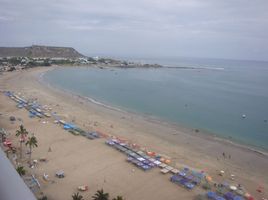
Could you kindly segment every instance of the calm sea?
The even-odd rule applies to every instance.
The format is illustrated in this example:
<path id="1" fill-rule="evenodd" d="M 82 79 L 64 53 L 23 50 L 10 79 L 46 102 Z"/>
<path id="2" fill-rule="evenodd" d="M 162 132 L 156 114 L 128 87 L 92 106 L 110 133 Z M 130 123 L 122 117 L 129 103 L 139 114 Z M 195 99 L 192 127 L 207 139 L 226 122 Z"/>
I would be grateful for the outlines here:
<path id="1" fill-rule="evenodd" d="M 176 68 L 142 69 L 138 68 L 130 69 L 109 69 L 87 68 L 61 68 L 47 72 L 43 78 L 51 84 L 77 94 L 89 97 L 106 104 L 123 109 L 147 115 L 154 116 L 161 119 L 196 129 L 200 129 L 237 142 L 257 147 L 268 151 L 268 62 L 197 59 L 183 58 L 185 59 L 154 60 L 154 62 L 163 64 L 174 67 L 202 67 L 199 69 L 180 69 Z M 150 62 L 150 60 L 139 59 L 139 61 Z"/>

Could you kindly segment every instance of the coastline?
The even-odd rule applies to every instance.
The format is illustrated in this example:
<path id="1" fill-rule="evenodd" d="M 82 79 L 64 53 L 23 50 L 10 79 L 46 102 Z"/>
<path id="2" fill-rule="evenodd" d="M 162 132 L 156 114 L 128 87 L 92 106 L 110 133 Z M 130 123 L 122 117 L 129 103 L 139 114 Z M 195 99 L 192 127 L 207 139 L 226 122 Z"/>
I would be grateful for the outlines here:
<path id="1" fill-rule="evenodd" d="M 67 89 L 62 88 L 51 84 L 42 77 L 49 71 L 54 70 L 55 70 L 55 66 L 54 68 L 48 70 L 42 73 L 37 75 L 36 79 L 42 84 L 55 91 L 56 92 L 61 93 L 72 98 L 79 99 L 83 101 L 87 101 L 101 107 L 126 114 L 132 115 L 136 117 L 140 117 L 144 120 L 146 121 L 160 124 L 174 127 L 193 136 L 207 138 L 205 139 L 217 142 L 221 142 L 227 145 L 231 145 L 235 147 L 240 148 L 244 150 L 251 151 L 264 156 L 268 159 L 268 150 L 255 146 L 248 144 L 241 143 L 241 142 L 229 139 L 226 137 L 222 137 L 213 132 L 209 132 L 201 129 L 198 129 L 198 133 L 194 133 L 196 129 L 194 127 L 184 126 L 184 125 L 158 118 L 158 117 L 150 115 L 143 114 L 138 112 L 131 111 L 101 102 L 91 97 L 83 96 Z M 221 68 L 217 69 L 217 68 L 214 70 L 222 70 L 225 68 Z M 202 69 L 212 69 L 210 68 L 199 68 Z M 189 68 L 192 69 L 200 69 L 198 68 Z M 62 66 L 61 66 L 60 68 L 66 68 Z"/>
<path id="2" fill-rule="evenodd" d="M 60 113 L 64 113 L 66 118 L 70 120 L 74 118 L 79 125 L 94 129 L 99 129 L 107 133 L 125 138 L 154 151 L 170 156 L 173 161 L 173 165 L 177 166 L 181 165 L 204 169 L 218 181 L 222 178 L 217 176 L 218 170 L 224 168 L 232 173 L 236 174 L 238 180 L 245 183 L 248 189 L 255 195 L 255 186 L 259 181 L 263 182 L 267 189 L 268 181 L 264 178 L 268 176 L 266 169 L 268 165 L 267 154 L 261 154 L 250 148 L 237 145 L 228 141 L 224 141 L 220 138 L 214 138 L 214 136 L 206 136 L 199 132 L 198 134 L 190 130 L 186 130 L 173 124 L 128 112 L 115 110 L 101 105 L 97 105 L 85 98 L 71 93 L 58 90 L 52 87 L 50 88 L 39 80 L 41 74 L 50 69 L 38 68 L 27 71 L 19 72 L 12 72 L 1 77 L 1 90 L 13 90 L 17 92 L 21 92 L 29 97 L 38 97 L 41 103 L 54 105 L 60 104 L 54 108 Z M 128 199 L 137 199 L 139 194 L 133 194 L 125 188 L 120 188 L 124 193 Z M 232 155 L 232 159 L 226 160 L 221 158 L 222 151 Z M 173 188 L 168 181 L 165 186 Z M 188 191 L 178 190 L 183 194 Z M 98 126 L 94 126 L 94 122 L 98 122 Z M 166 189 L 163 195 L 170 190 Z M 163 196 L 155 199 L 162 199 Z M 84 138 L 79 142 L 84 142 Z M 66 141 L 70 145 L 71 141 Z M 48 188 L 48 192 L 53 192 Z M 21 84 L 15 84 L 16 81 Z M 173 193 L 176 193 L 174 189 Z M 63 197 L 58 199 L 64 199 Z"/>

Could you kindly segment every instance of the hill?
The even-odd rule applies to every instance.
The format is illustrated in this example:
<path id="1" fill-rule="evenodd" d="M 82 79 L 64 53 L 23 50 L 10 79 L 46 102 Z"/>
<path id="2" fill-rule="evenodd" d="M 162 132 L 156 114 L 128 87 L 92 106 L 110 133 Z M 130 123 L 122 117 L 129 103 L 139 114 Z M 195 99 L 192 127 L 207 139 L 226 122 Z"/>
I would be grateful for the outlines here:
<path id="1" fill-rule="evenodd" d="M 78 58 L 85 57 L 85 56 L 81 54 L 73 48 L 69 47 L 60 47 L 44 46 L 32 45 L 34 46 L 26 47 L 0 47 L 0 57 L 23 57 L 42 58 Z"/>

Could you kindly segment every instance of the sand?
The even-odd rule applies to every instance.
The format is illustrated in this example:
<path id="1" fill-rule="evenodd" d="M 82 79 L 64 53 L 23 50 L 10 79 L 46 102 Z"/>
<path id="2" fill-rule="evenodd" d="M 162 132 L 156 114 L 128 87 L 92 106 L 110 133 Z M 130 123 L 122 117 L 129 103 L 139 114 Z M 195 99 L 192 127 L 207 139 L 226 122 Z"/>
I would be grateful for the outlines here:
<path id="1" fill-rule="evenodd" d="M 43 105 L 48 105 L 67 121 L 73 121 L 81 127 L 87 130 L 97 130 L 126 139 L 144 148 L 170 157 L 172 161 L 171 165 L 177 167 L 187 166 L 205 171 L 216 181 L 227 181 L 234 184 L 241 183 L 256 199 L 267 198 L 268 178 L 268 160 L 267 155 L 259 153 L 248 148 L 204 134 L 172 124 L 131 113 L 107 108 L 90 102 L 83 98 L 56 89 L 40 82 L 40 77 L 43 73 L 52 68 L 35 68 L 30 70 L 10 72 L 0 75 L 0 89 L 18 92 L 28 98 L 35 98 Z M 159 200 L 192 199 L 198 194 L 206 192 L 199 187 L 190 192 L 185 189 L 174 184 L 169 181 L 170 175 L 162 175 L 158 168 L 145 172 L 126 162 L 126 156 L 104 144 L 105 139 L 89 140 L 81 136 L 75 136 L 64 130 L 50 119 L 42 120 L 29 118 L 27 110 L 16 108 L 16 103 L 1 93 L 0 98 L 0 126 L 8 131 L 15 146 L 19 147 L 19 143 L 14 134 L 21 122 L 17 120 L 14 124 L 10 123 L 9 116 L 14 116 L 22 119 L 24 125 L 29 132 L 34 133 L 38 140 L 38 147 L 33 150 L 33 159 L 45 157 L 49 160 L 45 163 L 39 162 L 36 168 L 32 169 L 27 168 L 28 173 L 35 174 L 41 184 L 41 190 L 49 199 L 62 200 L 71 199 L 71 195 L 76 192 L 79 185 L 89 185 L 89 190 L 81 194 L 88 200 L 97 190 L 102 188 L 112 196 L 121 195 L 129 200 L 155 199 Z M 61 179 L 55 178 L 55 171 L 63 169 L 67 177 Z M 44 173 L 49 175 L 50 181 L 46 182 L 41 178 Z M 259 194 L 256 190 L 260 184 L 264 187 L 264 192 Z M 219 170 L 225 170 L 225 177 L 218 176 Z M 235 181 L 230 180 L 230 173 L 235 175 Z M 228 156 L 225 160 L 222 155 L 223 151 Z M 28 159 L 28 155 L 24 155 L 24 160 Z M 46 120 L 49 123 L 41 123 Z M 231 159 L 227 158 L 231 154 Z M 49 147 L 52 151 L 48 152 Z"/>

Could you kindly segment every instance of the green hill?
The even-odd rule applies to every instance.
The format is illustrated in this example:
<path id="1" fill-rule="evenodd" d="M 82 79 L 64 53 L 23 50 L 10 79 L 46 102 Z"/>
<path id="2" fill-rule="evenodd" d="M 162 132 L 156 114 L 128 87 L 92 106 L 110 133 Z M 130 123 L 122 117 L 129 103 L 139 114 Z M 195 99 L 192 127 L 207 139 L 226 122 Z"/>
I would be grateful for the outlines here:
<path id="1" fill-rule="evenodd" d="M 78 58 L 85 57 L 85 56 L 81 54 L 73 48 L 69 47 L 60 47 L 44 46 L 32 45 L 34 46 L 26 47 L 0 47 L 0 57 L 24 57 L 43 58 Z"/>

